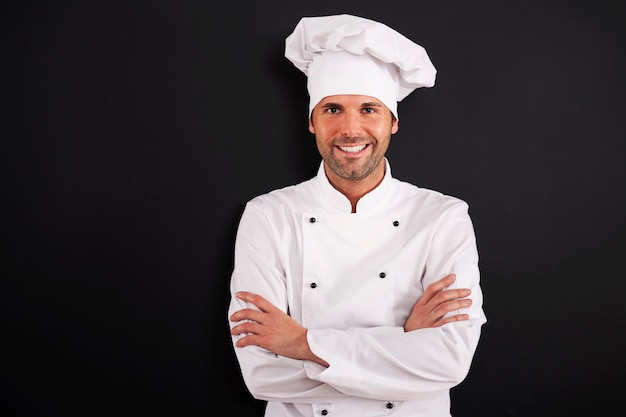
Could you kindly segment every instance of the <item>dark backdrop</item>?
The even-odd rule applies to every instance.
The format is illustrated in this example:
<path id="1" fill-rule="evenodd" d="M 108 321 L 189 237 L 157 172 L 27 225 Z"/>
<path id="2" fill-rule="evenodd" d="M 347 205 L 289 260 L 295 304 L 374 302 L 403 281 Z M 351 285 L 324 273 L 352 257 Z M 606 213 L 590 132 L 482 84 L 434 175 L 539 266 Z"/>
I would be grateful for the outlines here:
<path id="1" fill-rule="evenodd" d="M 400 104 L 400 132 L 393 138 L 389 157 L 396 177 L 468 200 L 477 231 L 487 322 L 469 377 L 452 392 L 455 416 L 549 416 L 580 412 L 599 416 L 620 405 L 626 374 L 625 358 L 625 166 L 624 6 L 612 1 L 281 1 L 270 2 L 150 1 L 11 1 L 3 3 L 1 41 L 2 101 L 0 151 L 2 225 L 0 338 L 3 344 L 0 405 L 11 416 L 87 416 L 119 414 L 193 416 L 215 414 L 261 416 L 261 404 L 252 400 L 242 384 L 230 343 L 226 314 L 234 235 L 243 206 L 252 196 L 312 177 L 319 161 L 312 136 L 307 131 L 305 77 L 283 57 L 283 42 L 301 16 L 348 12 L 384 22 L 426 47 L 439 72 L 436 87 L 415 92 Z"/>

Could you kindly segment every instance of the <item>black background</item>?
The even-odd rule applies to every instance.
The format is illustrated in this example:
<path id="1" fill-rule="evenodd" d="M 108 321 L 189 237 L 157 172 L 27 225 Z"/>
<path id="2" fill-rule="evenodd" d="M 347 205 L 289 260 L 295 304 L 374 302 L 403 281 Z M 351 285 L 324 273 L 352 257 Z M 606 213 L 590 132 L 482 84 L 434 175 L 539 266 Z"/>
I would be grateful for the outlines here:
<path id="1" fill-rule="evenodd" d="M 85 416 L 119 414 L 195 416 L 213 414 L 261 416 L 261 403 L 252 400 L 242 384 L 231 347 L 226 316 L 234 234 L 244 203 L 255 195 L 312 177 L 320 160 L 307 127 L 305 77 L 283 57 L 284 39 L 302 16 L 351 13 L 385 22 L 425 47 L 438 70 L 436 87 L 419 90 L 400 103 L 400 127 L 388 153 L 395 177 L 468 200 L 478 239 L 487 320 L 470 374 L 452 393 L 455 417 L 550 416 L 577 412 L 601 415 L 621 405 L 625 376 L 625 255 L 625 50 L 624 5 L 610 1 L 280 1 L 124 1 L 4 2 L 2 8 L 0 195 L 2 209 L 0 338 L 3 346 L 0 406 L 12 416 Z"/>

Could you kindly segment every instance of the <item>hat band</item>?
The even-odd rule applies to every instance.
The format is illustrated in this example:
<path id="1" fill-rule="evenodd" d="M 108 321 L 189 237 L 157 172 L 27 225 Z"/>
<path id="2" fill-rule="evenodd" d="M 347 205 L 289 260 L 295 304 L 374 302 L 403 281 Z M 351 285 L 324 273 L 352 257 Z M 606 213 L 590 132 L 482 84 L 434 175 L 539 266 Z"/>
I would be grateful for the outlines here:
<path id="1" fill-rule="evenodd" d="M 382 102 L 397 117 L 398 75 L 391 66 L 368 55 L 357 55 L 344 51 L 328 51 L 317 58 L 309 65 L 307 86 L 310 98 L 309 107 L 309 115 L 320 101 L 326 97 L 336 95 L 361 95 L 373 97 Z"/>

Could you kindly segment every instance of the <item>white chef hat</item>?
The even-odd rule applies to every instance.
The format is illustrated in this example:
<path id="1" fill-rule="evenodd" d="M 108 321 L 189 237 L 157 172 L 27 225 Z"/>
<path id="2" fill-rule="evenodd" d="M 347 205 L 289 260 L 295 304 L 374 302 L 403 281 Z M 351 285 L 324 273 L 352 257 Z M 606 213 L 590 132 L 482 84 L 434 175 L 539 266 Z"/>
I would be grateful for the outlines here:
<path id="1" fill-rule="evenodd" d="M 342 94 L 355 94 L 375 97 L 387 106 L 397 118 L 397 103 L 417 88 L 434 86 L 436 71 L 424 48 L 384 24 L 364 18 L 346 14 L 327 16 L 302 18 L 285 41 L 285 56 L 308 77 L 307 86 L 310 98 L 309 107 L 309 116 L 315 106 L 326 96 Z"/>

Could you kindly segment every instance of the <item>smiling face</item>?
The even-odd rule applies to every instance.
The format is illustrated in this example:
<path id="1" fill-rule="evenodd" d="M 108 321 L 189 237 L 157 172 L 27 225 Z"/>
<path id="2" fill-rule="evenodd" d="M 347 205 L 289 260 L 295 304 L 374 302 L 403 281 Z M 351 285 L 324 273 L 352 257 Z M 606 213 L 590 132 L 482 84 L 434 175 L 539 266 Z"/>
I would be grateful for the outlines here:
<path id="1" fill-rule="evenodd" d="M 384 157 L 389 145 L 391 135 L 398 131 L 398 123 L 389 110 L 382 102 L 370 96 L 352 95 L 336 95 L 325 97 L 314 107 L 309 121 L 309 131 L 315 134 L 317 147 L 325 163 L 325 170 L 330 182 L 341 190 L 345 187 L 363 186 L 373 188 L 383 179 L 385 167 Z"/>

